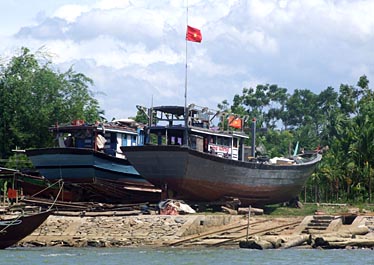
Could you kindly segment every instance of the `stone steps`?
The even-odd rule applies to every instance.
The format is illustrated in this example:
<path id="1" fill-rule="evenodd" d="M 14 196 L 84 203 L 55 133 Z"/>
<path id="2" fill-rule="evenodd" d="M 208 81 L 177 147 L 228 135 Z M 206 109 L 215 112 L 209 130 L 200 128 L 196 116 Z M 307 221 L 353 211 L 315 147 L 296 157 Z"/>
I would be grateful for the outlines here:
<path id="1" fill-rule="evenodd" d="M 327 229 L 327 228 L 330 224 L 333 219 L 334 221 L 334 216 L 326 215 L 314 215 L 312 220 L 308 223 L 302 232 L 302 233 L 307 234 L 312 234 L 314 230 L 315 231 L 323 231 Z"/>

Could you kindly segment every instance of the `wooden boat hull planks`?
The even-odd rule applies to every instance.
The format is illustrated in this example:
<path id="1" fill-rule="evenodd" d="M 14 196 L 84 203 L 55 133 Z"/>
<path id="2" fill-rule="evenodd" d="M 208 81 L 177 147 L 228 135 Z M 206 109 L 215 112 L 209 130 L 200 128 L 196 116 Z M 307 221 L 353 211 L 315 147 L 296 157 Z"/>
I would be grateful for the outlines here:
<path id="1" fill-rule="evenodd" d="M 36 229 L 45 221 L 52 212 L 50 211 L 47 211 L 39 213 L 25 216 L 23 216 L 16 218 L 4 220 L 0 220 L 0 249 L 4 249 L 11 246 L 15 244 L 25 237 L 32 233 Z"/>
<path id="2" fill-rule="evenodd" d="M 122 149 L 130 161 L 143 177 L 158 187 L 172 190 L 174 198 L 192 201 L 217 201 L 227 197 L 238 198 L 243 206 L 247 205 L 260 206 L 287 201 L 297 196 L 305 183 L 306 179 L 312 174 L 316 164 L 322 157 L 318 154 L 315 159 L 303 164 L 289 165 L 269 165 L 262 163 L 254 163 L 231 160 L 192 150 L 188 148 L 177 146 L 144 146 L 142 147 L 123 147 Z"/>

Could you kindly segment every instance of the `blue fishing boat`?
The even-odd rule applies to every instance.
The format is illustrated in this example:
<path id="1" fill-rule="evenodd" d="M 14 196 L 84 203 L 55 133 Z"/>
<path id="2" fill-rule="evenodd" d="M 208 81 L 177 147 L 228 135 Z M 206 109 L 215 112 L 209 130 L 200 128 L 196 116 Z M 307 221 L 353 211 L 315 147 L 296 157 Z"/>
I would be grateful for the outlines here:
<path id="1" fill-rule="evenodd" d="M 160 190 L 155 188 L 152 184 L 143 178 L 138 172 L 129 162 L 121 151 L 119 146 L 128 146 L 143 145 L 144 138 L 143 127 L 132 120 L 127 119 L 125 120 L 118 120 L 106 123 L 94 124 L 87 124 L 83 121 L 75 121 L 70 124 L 56 125 L 50 128 L 51 132 L 55 135 L 56 147 L 50 148 L 28 149 L 26 153 L 39 173 L 50 181 L 54 181 L 63 180 L 66 185 L 72 189 L 75 188 L 76 200 L 87 199 L 88 194 L 100 200 L 104 200 L 124 202 L 155 201 L 159 201 Z"/>

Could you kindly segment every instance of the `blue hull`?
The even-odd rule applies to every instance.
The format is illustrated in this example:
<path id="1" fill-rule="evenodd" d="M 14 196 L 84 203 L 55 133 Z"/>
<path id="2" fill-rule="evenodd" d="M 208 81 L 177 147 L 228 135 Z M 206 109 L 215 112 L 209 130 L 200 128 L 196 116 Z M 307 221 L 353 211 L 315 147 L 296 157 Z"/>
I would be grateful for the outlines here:
<path id="1" fill-rule="evenodd" d="M 129 184 L 139 184 L 152 186 L 145 179 L 141 177 L 135 169 L 126 159 L 118 158 L 89 149 L 73 148 L 47 148 L 43 149 L 39 149 L 27 150 L 26 153 L 37 170 L 46 178 L 50 180 L 55 180 L 62 179 L 66 182 L 77 183 L 92 183 L 99 179 L 123 182 Z"/>

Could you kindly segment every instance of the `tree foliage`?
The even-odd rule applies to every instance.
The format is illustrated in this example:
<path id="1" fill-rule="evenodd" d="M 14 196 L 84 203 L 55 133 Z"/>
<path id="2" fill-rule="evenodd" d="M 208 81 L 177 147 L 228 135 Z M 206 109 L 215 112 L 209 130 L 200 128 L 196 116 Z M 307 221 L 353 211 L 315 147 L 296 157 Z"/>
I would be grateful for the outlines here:
<path id="1" fill-rule="evenodd" d="M 341 84 L 337 92 L 333 87 L 329 87 L 317 94 L 307 89 L 297 89 L 290 93 L 284 88 L 273 85 L 258 85 L 254 88 L 244 88 L 241 95 L 234 95 L 232 105 L 226 100 L 217 106 L 221 109 L 225 109 L 238 114 L 257 118 L 257 128 L 266 127 L 266 134 L 258 130 L 256 144 L 266 146 L 268 156 L 291 155 L 297 143 L 306 150 L 313 150 L 320 147 L 328 147 L 328 152 L 324 153 L 323 159 L 317 170 L 308 181 L 304 195 L 310 201 L 354 201 L 371 202 L 372 184 L 374 161 L 374 93 L 369 87 L 369 81 L 366 76 L 361 76 L 356 85 Z"/>
<path id="2" fill-rule="evenodd" d="M 0 66 L 0 156 L 4 158 L 8 157 L 11 153 L 12 149 L 19 148 L 24 148 L 47 147 L 52 143 L 52 139 L 47 127 L 57 123 L 68 122 L 75 119 L 82 119 L 89 122 L 93 122 L 99 119 L 100 110 L 98 102 L 93 96 L 89 88 L 93 83 L 91 79 L 80 73 L 75 72 L 71 67 L 67 72 L 61 73 L 53 69 L 52 62 L 46 58 L 42 52 L 32 53 L 26 48 L 22 48 L 19 55 L 12 57 L 8 63 Z"/>

